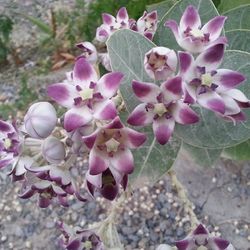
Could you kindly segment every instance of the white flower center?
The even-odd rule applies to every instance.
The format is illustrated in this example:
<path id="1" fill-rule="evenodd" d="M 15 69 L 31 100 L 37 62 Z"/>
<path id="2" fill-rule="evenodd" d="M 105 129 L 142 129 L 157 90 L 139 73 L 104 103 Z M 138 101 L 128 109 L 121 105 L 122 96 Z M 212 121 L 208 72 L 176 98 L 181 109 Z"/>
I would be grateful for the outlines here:
<path id="1" fill-rule="evenodd" d="M 210 87 L 212 83 L 212 77 L 210 73 L 206 73 L 205 75 L 204 73 L 201 77 L 201 81 L 203 86 L 204 85 Z"/>
<path id="2" fill-rule="evenodd" d="M 91 99 L 93 97 L 94 89 L 87 88 L 82 90 L 79 92 L 79 93 L 83 101 L 84 100 Z"/>
<path id="3" fill-rule="evenodd" d="M 10 148 L 12 144 L 10 139 L 8 138 L 7 137 L 4 141 L 4 146 L 7 150 L 8 149 Z"/>
<path id="4" fill-rule="evenodd" d="M 196 38 L 203 38 L 204 36 L 204 34 L 202 30 L 198 29 L 192 29 L 190 32 L 191 35 Z"/>
<path id="5" fill-rule="evenodd" d="M 162 103 L 158 103 L 154 105 L 154 113 L 160 116 L 161 117 L 165 112 L 166 114 L 167 110 L 164 104 Z"/>
<path id="6" fill-rule="evenodd" d="M 83 245 L 84 249 L 88 250 L 92 248 L 92 243 L 89 241 L 87 241 L 83 243 Z"/>
<path id="7" fill-rule="evenodd" d="M 117 151 L 120 144 L 120 143 L 113 138 L 110 139 L 110 140 L 105 143 L 105 144 L 107 147 L 107 151 L 108 153 L 112 152 L 116 152 Z"/>
<path id="8" fill-rule="evenodd" d="M 207 250 L 207 247 L 203 246 L 200 246 L 196 249 L 199 250 Z"/>
<path id="9" fill-rule="evenodd" d="M 120 23 L 115 22 L 113 25 L 113 29 L 117 30 L 121 28 L 121 27 Z"/>

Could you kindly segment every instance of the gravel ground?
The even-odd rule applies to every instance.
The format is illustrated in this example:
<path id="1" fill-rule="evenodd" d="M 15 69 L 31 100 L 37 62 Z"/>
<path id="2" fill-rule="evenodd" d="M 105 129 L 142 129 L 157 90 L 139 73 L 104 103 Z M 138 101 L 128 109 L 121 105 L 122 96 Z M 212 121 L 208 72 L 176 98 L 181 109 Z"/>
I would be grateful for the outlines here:
<path id="1" fill-rule="evenodd" d="M 199 167 L 190 160 L 184 153 L 177 161 L 174 168 L 179 178 L 188 191 L 189 197 L 194 204 L 194 210 L 200 221 L 207 225 L 210 231 L 219 236 L 225 237 L 233 243 L 237 250 L 250 250 L 250 240 L 250 167 L 248 163 L 235 164 L 229 161 L 219 161 L 215 168 L 208 169 Z M 68 224 L 86 227 L 91 223 L 104 219 L 108 213 L 109 203 L 100 199 L 94 202 L 82 203 L 72 200 L 70 210 L 55 206 L 44 209 L 37 208 L 35 200 L 22 200 L 17 197 L 19 187 L 11 182 L 5 171 L 0 171 L 0 250 L 13 249 L 17 250 L 30 249 L 38 250 L 42 249 L 51 250 L 59 249 L 57 243 L 59 232 L 54 224 L 62 217 Z M 163 243 L 171 244 L 176 240 L 185 237 L 190 230 L 189 216 L 183 211 L 183 203 L 178 198 L 169 178 L 166 176 L 152 187 L 146 186 L 136 190 L 121 212 L 117 226 L 121 236 L 121 240 L 127 250 L 154 250 L 156 245 Z M 32 54 L 32 57 L 27 56 L 27 60 L 24 66 L 18 68 L 8 67 L 0 69 L 0 102 L 14 103 L 18 98 L 17 93 L 19 86 L 20 76 L 27 71 L 31 72 L 36 62 Z M 46 11 L 52 4 L 71 3 L 75 1 L 56 1 L 50 0 L 42 1 L 20 0 L 16 1 L 0 0 L 0 14 L 5 5 L 16 4 L 19 9 L 46 19 Z M 30 47 L 36 46 L 37 32 L 25 20 L 15 26 L 14 39 L 16 43 L 24 52 L 30 55 Z M 63 70 L 51 73 L 47 76 L 32 76 L 29 80 L 29 85 L 39 90 L 40 95 L 43 99 L 45 85 L 64 78 L 65 68 Z"/>

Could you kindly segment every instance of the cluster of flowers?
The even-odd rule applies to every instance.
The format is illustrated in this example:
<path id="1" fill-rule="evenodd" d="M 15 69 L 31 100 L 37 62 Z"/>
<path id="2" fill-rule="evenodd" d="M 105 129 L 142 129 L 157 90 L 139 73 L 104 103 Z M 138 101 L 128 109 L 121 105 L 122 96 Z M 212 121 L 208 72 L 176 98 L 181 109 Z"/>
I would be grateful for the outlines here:
<path id="1" fill-rule="evenodd" d="M 86 201 L 86 197 L 80 194 L 81 183 L 73 175 L 71 170 L 76 164 L 76 160 L 79 155 L 83 161 L 88 161 L 85 185 L 89 195 L 93 197 L 98 193 L 110 200 L 115 199 L 119 193 L 119 188 L 127 189 L 128 175 L 134 171 L 134 161 L 131 150 L 139 147 L 146 141 L 146 135 L 125 126 L 121 121 L 119 117 L 117 98 L 118 89 L 123 79 L 123 74 L 119 72 L 108 73 L 100 77 L 96 67 L 98 61 L 102 61 L 107 70 L 111 71 L 110 60 L 107 53 L 99 55 L 94 45 L 88 42 L 76 45 L 83 50 L 83 54 L 77 58 L 73 71 L 67 74 L 67 79 L 63 82 L 53 84 L 47 87 L 48 96 L 67 110 L 59 120 L 55 109 L 49 102 L 41 102 L 33 104 L 26 113 L 23 124 L 19 127 L 8 122 L 0 121 L 0 168 L 12 165 L 11 175 L 14 181 L 20 181 L 23 185 L 19 196 L 25 199 L 37 194 L 39 198 L 39 206 L 46 208 L 56 197 L 61 205 L 68 206 L 67 197 L 74 194 L 80 201 Z M 226 18 L 222 16 L 215 17 L 202 27 L 198 11 L 192 6 L 188 6 L 181 18 L 179 26 L 174 20 L 167 21 L 165 25 L 172 30 L 177 42 L 185 51 L 178 52 L 178 57 L 173 50 L 163 47 L 156 47 L 147 52 L 144 59 L 145 70 L 152 79 L 152 83 L 140 82 L 134 79 L 132 86 L 134 94 L 141 102 L 128 117 L 127 123 L 134 126 L 143 126 L 151 124 L 156 140 L 163 145 L 167 143 L 174 131 L 175 123 L 184 124 L 192 124 L 198 122 L 199 118 L 190 105 L 196 104 L 213 111 L 224 119 L 235 122 L 246 120 L 241 108 L 249 107 L 249 100 L 242 92 L 234 88 L 244 81 L 245 77 L 241 73 L 227 69 L 217 69 L 222 62 L 227 38 L 220 36 Z M 97 29 L 96 40 L 104 43 L 112 33 L 120 29 L 130 29 L 143 35 L 148 39 L 152 39 L 157 27 L 157 11 L 146 13 L 137 21 L 128 18 L 126 8 L 120 8 L 116 18 L 108 14 L 103 14 L 103 24 Z M 79 231 L 68 233 L 64 230 L 67 240 L 66 244 L 80 245 L 72 249 L 81 249 L 82 239 L 86 238 L 94 244 L 99 244 L 98 238 L 94 234 Z M 72 241 L 70 235 L 77 235 L 77 240 Z M 178 249 L 194 249 L 184 247 Z M 187 241 L 178 244 L 185 245 Z M 178 64 L 179 68 L 176 74 Z"/>

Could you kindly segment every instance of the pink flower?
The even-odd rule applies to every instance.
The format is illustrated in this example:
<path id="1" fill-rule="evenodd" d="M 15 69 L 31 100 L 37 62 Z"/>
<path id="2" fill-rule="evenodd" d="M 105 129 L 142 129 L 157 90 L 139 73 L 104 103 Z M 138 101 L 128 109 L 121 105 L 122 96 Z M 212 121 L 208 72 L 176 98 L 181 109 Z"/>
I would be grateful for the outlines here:
<path id="1" fill-rule="evenodd" d="M 104 13 L 102 15 L 103 24 L 99 27 L 97 28 L 96 33 L 96 39 L 101 42 L 105 42 L 112 33 L 117 30 L 124 29 L 128 29 L 129 27 L 129 19 L 127 11 L 125 7 L 121 7 L 123 8 L 120 8 L 117 14 L 116 18 L 110 14 Z"/>
<path id="2" fill-rule="evenodd" d="M 184 81 L 184 102 L 191 103 L 197 102 L 200 105 L 205 108 L 213 111 L 227 119 L 238 121 L 245 120 L 244 115 L 241 110 L 242 107 L 249 107 L 249 99 L 239 90 L 234 88 L 243 82 L 245 79 L 244 75 L 236 71 L 225 69 L 217 69 L 222 61 L 224 53 L 224 44 L 217 44 L 204 51 L 195 60 L 189 52 L 179 52 L 180 75 L 181 75 Z"/>
<path id="3" fill-rule="evenodd" d="M 19 133 L 14 122 L 13 124 L 0 120 L 0 169 L 9 165 L 15 162 L 18 158 L 21 152 L 21 143 Z"/>
<path id="4" fill-rule="evenodd" d="M 234 248 L 228 241 L 218 237 L 214 237 L 210 236 L 208 231 L 201 223 L 191 234 L 184 239 L 176 242 L 176 246 L 178 250 L 195 250 L 200 248 L 198 247 L 204 246 L 206 250 L 207 249 L 216 250 L 234 250 Z"/>
<path id="5" fill-rule="evenodd" d="M 190 108 L 188 104 L 183 103 L 181 100 L 183 92 L 182 91 L 182 81 L 181 77 L 177 76 L 169 79 L 165 82 L 162 83 L 160 87 L 153 83 L 147 83 L 135 81 L 132 82 L 132 86 L 134 93 L 139 100 L 144 103 L 139 104 L 129 116 L 127 122 L 132 125 L 137 126 L 144 126 L 149 124 L 153 124 L 153 131 L 157 141 L 162 145 L 166 144 L 169 140 L 174 130 L 175 122 L 182 124 L 190 124 L 198 122 L 198 117 L 196 113 Z"/>
<path id="6" fill-rule="evenodd" d="M 138 32 L 146 37 L 150 40 L 152 40 L 157 28 L 158 16 L 156 11 L 149 12 L 149 13 L 145 11 L 142 17 L 139 18 L 137 22 L 133 21 L 130 22 L 130 28 L 133 30 Z"/>
<path id="7" fill-rule="evenodd" d="M 84 42 L 76 44 L 77 47 L 82 50 L 82 52 L 81 56 L 85 58 L 86 60 L 92 64 L 94 64 L 96 63 L 98 58 L 98 54 L 95 46 L 91 43 L 86 41 L 87 42 Z"/>
<path id="8" fill-rule="evenodd" d="M 148 51 L 145 55 L 144 62 L 144 66 L 147 73 L 152 79 L 159 80 L 166 80 L 169 76 L 173 76 L 176 70 L 177 64 L 177 57 L 174 51 L 164 47 L 156 47 Z"/>
<path id="9" fill-rule="evenodd" d="M 92 119 L 101 120 L 110 120 L 116 117 L 117 113 L 115 105 L 111 99 L 116 93 L 123 78 L 123 74 L 118 72 L 113 73 L 109 73 L 101 77 L 99 80 L 96 72 L 92 65 L 87 62 L 84 58 L 80 57 L 76 62 L 72 75 L 72 82 L 64 82 L 50 85 L 47 90 L 49 96 L 59 104 L 69 109 L 64 116 L 64 127 L 68 133 L 89 123 Z"/>
<path id="10" fill-rule="evenodd" d="M 220 37 L 221 32 L 223 28 L 226 17 L 222 16 L 217 16 L 212 19 L 208 22 L 201 28 L 201 22 L 199 14 L 197 10 L 194 6 L 191 5 L 186 8 L 181 18 L 179 27 L 175 20 L 170 20 L 165 23 L 165 26 L 171 29 L 179 46 L 188 51 L 195 53 L 199 53 L 211 46 L 220 43 L 226 43 L 227 41 L 225 37 Z"/>
<path id="11" fill-rule="evenodd" d="M 130 149 L 134 149 L 137 148 L 144 143 L 146 139 L 145 135 L 134 130 L 126 127 L 120 121 L 119 117 L 116 117 L 112 122 L 103 127 L 98 128 L 95 132 L 88 136 L 84 136 L 83 140 L 88 148 L 90 149 L 89 160 L 89 170 L 88 174 L 91 176 L 95 176 L 99 183 L 93 182 L 88 178 L 89 182 L 95 186 L 101 188 L 106 182 L 105 176 L 111 176 L 111 182 L 115 181 L 114 182 L 119 185 L 124 177 L 125 176 L 132 173 L 134 169 L 134 159 Z M 110 172 L 105 171 L 109 170 Z"/>
<path id="12" fill-rule="evenodd" d="M 76 228 L 72 228 L 70 227 L 66 224 L 62 222 L 58 223 L 60 229 L 62 233 L 61 242 L 63 247 L 68 250 L 84 250 L 82 249 L 91 250 L 103 250 L 105 249 L 103 244 L 98 235 L 96 235 L 94 231 L 90 230 L 81 230 Z"/>

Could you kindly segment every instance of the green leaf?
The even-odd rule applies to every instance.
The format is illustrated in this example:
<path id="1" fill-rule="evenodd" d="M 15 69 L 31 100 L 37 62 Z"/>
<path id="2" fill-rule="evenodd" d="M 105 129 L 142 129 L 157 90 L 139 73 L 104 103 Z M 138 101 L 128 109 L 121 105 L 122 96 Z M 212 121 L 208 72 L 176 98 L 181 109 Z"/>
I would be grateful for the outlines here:
<path id="1" fill-rule="evenodd" d="M 21 15 L 27 19 L 33 24 L 37 26 L 40 30 L 48 35 L 53 36 L 53 32 L 52 28 L 40 19 L 38 18 L 36 18 L 32 16 L 27 15 L 22 13 Z"/>
<path id="2" fill-rule="evenodd" d="M 134 150 L 133 153 L 135 161 L 135 170 L 130 178 L 134 187 L 139 187 L 142 185 L 153 184 L 163 176 L 172 166 L 176 158 L 181 147 L 181 141 L 176 138 L 172 137 L 169 142 L 165 145 L 160 145 L 155 139 L 151 127 L 147 127 L 139 131 L 146 133 L 147 137 L 147 141 L 143 146 L 138 149 Z"/>
<path id="3" fill-rule="evenodd" d="M 248 140 L 244 142 L 237 145 L 233 147 L 224 149 L 223 154 L 222 152 L 222 157 L 228 158 L 234 160 L 250 160 L 250 140 Z"/>
<path id="4" fill-rule="evenodd" d="M 191 145 L 184 143 L 182 145 L 182 149 L 186 151 L 190 156 L 193 160 L 194 162 L 203 167 L 212 167 L 219 158 L 221 154 L 222 150 L 223 149 L 215 149 L 201 148 L 195 147 Z"/>
<path id="5" fill-rule="evenodd" d="M 125 104 L 127 111 L 130 113 L 139 102 L 134 95 L 131 86 L 131 82 L 134 78 L 140 81 L 151 81 L 144 70 L 143 62 L 145 53 L 155 45 L 143 36 L 135 32 L 128 30 L 122 30 L 114 33 L 107 42 L 107 46 L 111 61 L 112 70 L 121 72 L 126 76 L 120 88 Z M 154 139 L 152 129 L 149 125 L 147 128 L 143 128 L 141 131 L 147 134 L 148 138 L 145 144 L 137 150 L 134 150 L 134 154 L 136 167 L 134 172 L 131 178 L 134 186 L 139 186 L 142 181 L 143 184 L 148 183 L 152 183 L 159 179 L 172 165 L 178 154 L 181 144 L 180 140 L 173 138 L 171 140 L 167 145 L 163 146 L 157 143 Z"/>
<path id="6" fill-rule="evenodd" d="M 159 46 L 165 46 L 172 49 L 179 50 L 180 50 L 180 48 L 177 43 L 172 32 L 169 28 L 165 27 L 164 25 L 166 21 L 171 19 L 176 20 L 178 24 L 180 20 L 183 13 L 188 5 L 193 5 L 197 7 L 200 15 L 201 17 L 202 24 L 204 24 L 212 18 L 217 15 L 218 15 L 218 12 L 215 7 L 212 1 L 210 0 L 182 0 L 178 2 L 167 12 L 159 23 L 158 28 L 154 37 L 154 42 Z"/>
<path id="7" fill-rule="evenodd" d="M 140 34 L 130 30 L 121 30 L 114 33 L 107 42 L 107 47 L 109 55 L 111 59 L 111 63 L 113 71 L 118 71 L 122 72 L 126 76 L 120 88 L 120 90 L 124 99 L 127 111 L 131 112 L 139 103 L 133 94 L 131 83 L 133 79 L 141 81 L 152 82 L 152 81 L 146 73 L 144 69 L 144 64 L 143 64 L 145 53 L 155 46 L 153 43 Z"/>
<path id="8" fill-rule="evenodd" d="M 238 144 L 250 138 L 250 110 L 248 109 L 244 110 L 247 117 L 247 121 L 239 123 L 235 125 L 231 122 L 224 121 L 224 120 L 218 117 L 212 112 L 199 107 L 194 108 L 200 117 L 200 122 L 196 124 L 190 125 L 177 125 L 175 131 L 176 135 L 186 143 L 198 147 L 217 148 L 221 148 L 230 147 Z M 238 51 L 226 51 L 225 53 L 224 62 L 220 68 L 226 68 L 235 70 L 239 71 L 245 75 L 250 80 L 250 54 L 246 52 Z M 246 96 L 250 97 L 250 84 L 245 82 L 239 87 L 246 95 Z"/>
<path id="9" fill-rule="evenodd" d="M 226 36 L 228 39 L 228 49 L 233 50 L 240 50 L 248 52 L 250 52 L 250 45 L 249 47 L 250 41 L 250 30 L 232 30 L 227 32 L 226 31 Z"/>
<path id="10" fill-rule="evenodd" d="M 179 1 L 177 0 L 168 0 L 158 3 L 150 5 L 149 4 L 146 8 L 148 12 L 152 11 L 157 10 L 158 18 L 158 20 L 161 20 L 168 10 L 177 2 Z"/>
<path id="11" fill-rule="evenodd" d="M 250 10 L 250 4 L 248 5 L 241 6 L 231 10 L 224 13 L 222 14 L 228 17 L 224 27 L 225 31 L 229 31 L 239 29 L 250 29 L 250 14 L 249 16 Z"/>
<path id="12" fill-rule="evenodd" d="M 221 2 L 218 8 L 219 12 L 222 13 L 226 12 L 227 11 L 235 8 L 242 5 L 249 4 L 250 2 L 250 0 L 236 0 L 238 1 L 234 0 L 221 0 Z"/>

